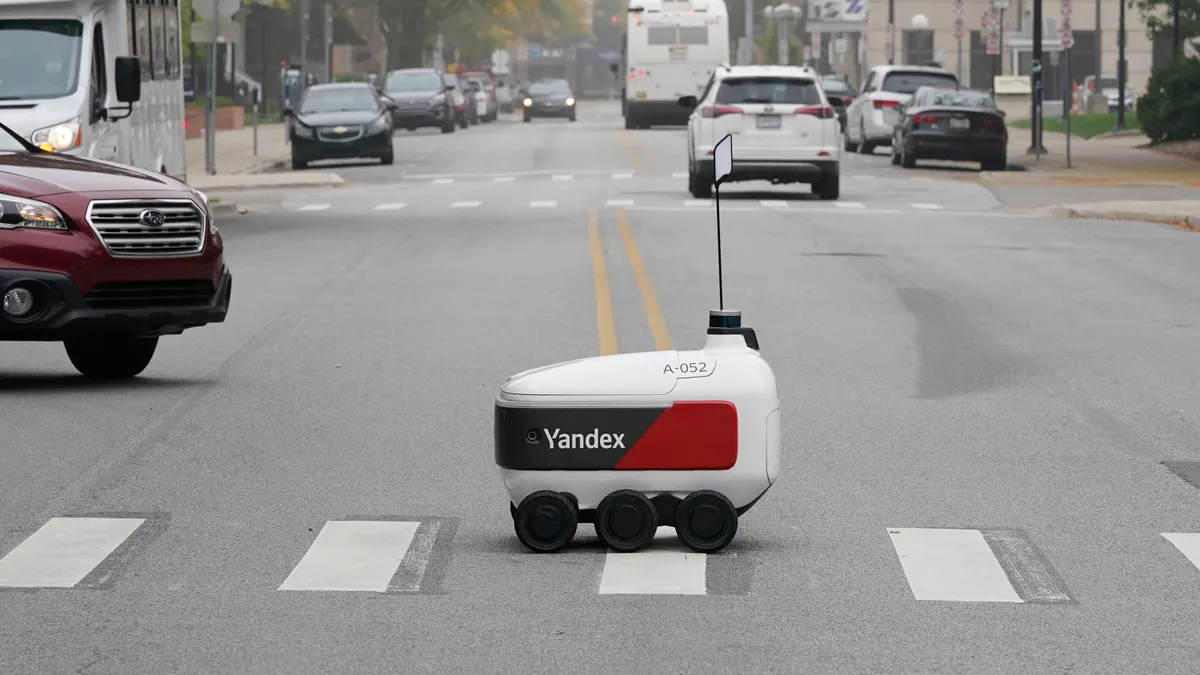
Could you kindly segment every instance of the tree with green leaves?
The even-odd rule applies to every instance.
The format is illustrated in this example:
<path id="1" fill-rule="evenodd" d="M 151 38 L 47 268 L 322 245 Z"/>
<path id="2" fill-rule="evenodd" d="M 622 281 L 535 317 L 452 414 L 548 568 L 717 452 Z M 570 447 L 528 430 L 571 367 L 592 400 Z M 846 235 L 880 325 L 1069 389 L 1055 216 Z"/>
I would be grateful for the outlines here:
<path id="1" fill-rule="evenodd" d="M 1146 25 L 1148 36 L 1152 39 L 1160 35 L 1169 38 L 1173 35 L 1174 13 L 1174 0 L 1129 0 L 1129 6 L 1138 10 Z M 1200 50 L 1200 0 L 1180 0 L 1180 33 L 1181 47 L 1186 55 L 1187 50 L 1186 45 L 1193 42 L 1195 47 Z"/>

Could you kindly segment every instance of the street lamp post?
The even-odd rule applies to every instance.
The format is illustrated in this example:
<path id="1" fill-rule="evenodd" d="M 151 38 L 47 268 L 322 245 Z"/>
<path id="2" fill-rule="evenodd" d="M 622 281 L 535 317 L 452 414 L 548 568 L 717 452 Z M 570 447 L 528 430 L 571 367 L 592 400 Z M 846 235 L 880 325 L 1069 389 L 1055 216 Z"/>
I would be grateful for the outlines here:
<path id="1" fill-rule="evenodd" d="M 1117 120 L 1115 126 L 1116 130 L 1126 130 L 1125 113 L 1125 101 L 1127 81 L 1126 76 L 1127 65 L 1126 60 L 1126 38 L 1125 15 L 1125 3 L 1121 1 L 1118 22 L 1118 46 L 1119 54 L 1117 66 L 1118 94 Z M 1098 73 L 1097 82 L 1099 77 Z"/>
<path id="2" fill-rule="evenodd" d="M 775 20 L 777 28 L 778 43 L 778 55 L 777 61 L 782 65 L 789 65 L 789 37 L 794 25 L 803 16 L 803 11 L 797 6 L 787 3 L 777 5 L 764 8 L 764 17 L 768 20 Z"/>

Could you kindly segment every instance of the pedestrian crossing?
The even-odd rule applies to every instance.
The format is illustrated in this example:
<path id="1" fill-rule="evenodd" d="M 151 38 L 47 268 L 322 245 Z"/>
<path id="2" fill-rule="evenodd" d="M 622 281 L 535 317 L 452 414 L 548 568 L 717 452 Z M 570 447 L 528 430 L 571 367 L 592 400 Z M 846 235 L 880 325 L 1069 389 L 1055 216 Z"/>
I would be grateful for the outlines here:
<path id="1" fill-rule="evenodd" d="M 919 602 L 1006 604 L 1078 604 L 1069 587 L 1027 532 L 1017 529 L 977 529 L 895 527 L 878 530 L 880 548 L 890 541 L 892 571 L 876 576 L 906 583 L 887 592 Z M 445 595 L 440 582 L 453 562 L 457 517 L 361 517 L 328 520 L 307 538 L 304 550 L 273 551 L 265 544 L 260 556 L 285 558 L 291 570 L 261 590 L 292 593 L 359 593 Z M 65 590 L 137 588 L 140 581 L 158 576 L 144 571 L 118 580 L 121 569 L 135 565 L 168 564 L 161 552 L 150 555 L 155 537 L 169 527 L 166 516 L 121 514 L 54 517 L 0 557 L 0 589 Z M 753 595 L 752 570 L 764 562 L 753 549 L 741 554 L 737 542 L 718 553 L 706 555 L 684 548 L 671 527 L 660 527 L 649 547 L 634 553 L 607 552 L 583 540 L 592 534 L 582 527 L 575 546 L 549 557 L 525 552 L 515 541 L 503 553 L 536 557 L 538 564 L 558 565 L 582 576 L 571 587 L 593 595 Z M 1200 581 L 1200 533 L 1160 533 L 1162 545 L 1146 550 L 1147 563 L 1179 566 L 1182 561 Z"/>
<path id="2" fill-rule="evenodd" d="M 459 185 L 476 182 L 505 183 L 565 182 L 577 180 L 624 181 L 669 180 L 685 182 L 689 175 L 687 171 L 658 171 L 640 172 L 625 170 L 587 170 L 534 171 L 503 173 L 409 174 L 402 174 L 401 182 L 405 184 L 443 186 Z M 842 175 L 843 180 L 864 184 L 879 180 L 930 182 L 935 179 L 925 176 L 913 176 L 906 172 L 898 172 L 892 169 L 878 169 L 879 175 L 869 173 Z"/>

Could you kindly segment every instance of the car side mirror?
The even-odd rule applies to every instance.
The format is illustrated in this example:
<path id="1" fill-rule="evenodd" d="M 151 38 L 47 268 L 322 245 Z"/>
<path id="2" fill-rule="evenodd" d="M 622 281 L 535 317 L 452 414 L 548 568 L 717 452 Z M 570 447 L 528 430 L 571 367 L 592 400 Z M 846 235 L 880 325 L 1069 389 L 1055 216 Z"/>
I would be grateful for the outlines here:
<path id="1" fill-rule="evenodd" d="M 285 118 L 295 117 L 295 110 L 291 106 L 287 106 L 281 111 L 281 115 Z"/>
<path id="2" fill-rule="evenodd" d="M 131 104 L 140 100 L 141 84 L 140 59 L 136 57 L 126 56 L 118 56 L 115 60 L 114 77 L 117 100 L 122 103 Z"/>
<path id="3" fill-rule="evenodd" d="M 1002 118 L 1006 117 L 1006 111 L 1005 111 L 1001 109 L 997 109 L 996 111 Z"/>
<path id="4" fill-rule="evenodd" d="M 697 104 L 697 97 L 689 95 L 678 98 L 677 102 L 679 106 L 685 108 L 690 109 L 694 109 Z"/>
<path id="5" fill-rule="evenodd" d="M 844 109 L 845 103 L 841 98 L 837 97 L 830 97 L 828 100 L 830 105 L 836 109 Z"/>

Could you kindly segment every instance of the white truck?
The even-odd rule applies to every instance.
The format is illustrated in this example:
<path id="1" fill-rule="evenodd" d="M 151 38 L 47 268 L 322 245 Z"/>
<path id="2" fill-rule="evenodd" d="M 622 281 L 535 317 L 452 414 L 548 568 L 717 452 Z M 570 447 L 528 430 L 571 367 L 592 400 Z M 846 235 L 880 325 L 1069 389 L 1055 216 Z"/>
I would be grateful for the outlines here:
<path id="1" fill-rule="evenodd" d="M 43 149 L 135 166 L 186 180 L 184 93 L 182 80 L 181 17 L 179 0 L 0 0 L 0 122 Z M 117 57 L 135 57 L 140 60 L 141 86 L 139 103 L 126 106 L 117 100 L 114 82 Z"/>
<path id="2" fill-rule="evenodd" d="M 623 39 L 624 82 L 623 109 L 626 129 L 649 128 L 653 125 L 685 125 L 691 112 L 679 106 L 677 101 L 684 96 L 699 96 L 716 68 L 730 61 L 730 41 L 727 6 L 723 0 L 629 0 L 626 31 Z"/>

